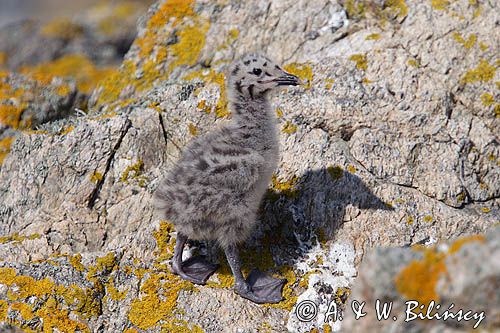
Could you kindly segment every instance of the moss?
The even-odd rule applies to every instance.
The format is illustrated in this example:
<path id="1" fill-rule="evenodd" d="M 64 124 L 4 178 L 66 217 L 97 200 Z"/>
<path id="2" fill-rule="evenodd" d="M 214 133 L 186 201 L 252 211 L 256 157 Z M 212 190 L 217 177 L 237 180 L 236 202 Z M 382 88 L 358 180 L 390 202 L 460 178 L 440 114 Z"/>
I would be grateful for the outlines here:
<path id="1" fill-rule="evenodd" d="M 193 136 L 197 136 L 198 134 L 198 129 L 193 123 L 189 123 L 188 126 L 189 133 Z"/>
<path id="2" fill-rule="evenodd" d="M 288 134 L 292 134 L 296 132 L 297 130 L 297 126 L 291 122 L 287 120 L 282 129 L 282 132 Z"/>
<path id="3" fill-rule="evenodd" d="M 478 65 L 475 69 L 469 70 L 462 78 L 460 82 L 464 84 L 466 83 L 483 82 L 487 82 L 491 81 L 494 77 L 496 72 L 496 67 L 489 64 L 487 60 L 481 59 Z"/>
<path id="4" fill-rule="evenodd" d="M 483 105 L 488 107 L 492 105 L 493 105 L 494 101 L 494 96 L 488 93 L 483 93 L 481 96 L 481 100 Z"/>
<path id="5" fill-rule="evenodd" d="M 351 56 L 348 59 L 355 62 L 356 64 L 356 68 L 360 69 L 361 70 L 367 70 L 367 59 L 366 55 L 360 54 L 355 54 Z"/>
<path id="6" fill-rule="evenodd" d="M 70 55 L 66 55 L 56 60 L 31 67 L 29 66 L 23 66 L 20 70 L 20 72 L 46 85 L 50 84 L 54 77 L 72 78 L 76 81 L 78 89 L 83 93 L 90 94 L 100 81 L 112 75 L 116 72 L 115 69 L 110 67 L 101 69 L 96 67 L 88 58 L 83 55 L 75 54 Z"/>
<path id="7" fill-rule="evenodd" d="M 470 34 L 467 40 L 464 39 L 458 32 L 454 32 L 452 35 L 452 36 L 457 42 L 461 44 L 467 49 L 468 49 L 472 48 L 475 44 L 477 40 L 477 36 L 474 34 Z"/>
<path id="8" fill-rule="evenodd" d="M 54 38 L 58 38 L 68 40 L 74 39 L 82 35 L 84 31 L 82 26 L 79 25 L 66 18 L 57 19 L 48 23 L 42 27 L 40 32 L 42 36 Z"/>
<path id="9" fill-rule="evenodd" d="M 0 166 L 2 165 L 5 158 L 8 154 L 10 152 L 10 148 L 14 138 L 10 137 L 6 137 L 0 140 Z"/>
<path id="10" fill-rule="evenodd" d="M 381 37 L 379 33 L 374 33 L 367 35 L 365 38 L 365 40 L 379 40 Z"/>
<path id="11" fill-rule="evenodd" d="M 97 184 L 101 181 L 103 180 L 103 176 L 100 172 L 94 171 L 90 176 L 90 180 L 92 183 Z"/>
<path id="12" fill-rule="evenodd" d="M 333 180 L 337 180 L 343 177 L 343 173 L 344 173 L 343 169 L 339 166 L 329 166 L 328 168 L 327 166 L 327 171 Z"/>
<path id="13" fill-rule="evenodd" d="M 306 63 L 291 63 L 284 66 L 284 70 L 288 72 L 297 76 L 303 81 L 305 88 L 310 89 L 312 86 L 313 77 L 313 73 L 311 65 Z"/>
<path id="14" fill-rule="evenodd" d="M 433 9 L 438 10 L 446 10 L 451 1 L 448 0 L 431 0 L 431 5 Z"/>

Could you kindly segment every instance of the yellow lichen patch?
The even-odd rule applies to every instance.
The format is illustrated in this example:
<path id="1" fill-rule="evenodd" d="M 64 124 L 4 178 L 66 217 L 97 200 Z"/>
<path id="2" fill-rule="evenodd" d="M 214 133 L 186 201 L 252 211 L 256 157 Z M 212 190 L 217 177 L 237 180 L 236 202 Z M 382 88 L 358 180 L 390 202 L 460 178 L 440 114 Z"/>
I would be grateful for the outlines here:
<path id="1" fill-rule="evenodd" d="M 414 222 L 414 218 L 412 216 L 408 216 L 406 219 L 406 223 L 409 225 L 412 225 Z"/>
<path id="2" fill-rule="evenodd" d="M 296 132 L 297 130 L 297 126 L 290 121 L 285 121 L 287 122 L 283 125 L 282 132 L 288 134 L 292 134 Z"/>
<path id="3" fill-rule="evenodd" d="M 11 127 L 15 129 L 22 127 L 21 117 L 26 106 L 23 102 L 23 104 L 19 106 L 7 104 L 0 104 L 0 124 L 3 124 L 5 126 Z"/>
<path id="4" fill-rule="evenodd" d="M 125 299 L 126 296 L 128 292 L 128 289 L 123 291 L 119 291 L 115 286 L 114 283 L 114 279 L 111 277 L 105 285 L 107 293 L 111 299 L 115 301 L 119 301 Z"/>
<path id="5" fill-rule="evenodd" d="M 133 16 L 137 12 L 141 10 L 141 8 L 138 3 L 133 2 L 129 1 L 125 1 L 109 7 L 105 5 L 107 4 L 101 5 L 106 12 L 104 16 L 98 21 L 97 26 L 100 32 L 104 34 L 109 36 L 114 34 L 120 31 L 120 27 L 128 18 Z M 94 8 L 98 10 L 100 8 Z"/>
<path id="6" fill-rule="evenodd" d="M 144 187 L 146 180 L 147 182 L 147 178 L 142 175 L 143 170 L 144 168 L 144 164 L 143 162 L 140 158 L 137 162 L 133 164 L 126 167 L 120 178 L 121 181 L 127 184 L 129 183 L 129 179 L 135 179 L 139 181 L 138 185 L 142 187 L 143 185 Z"/>
<path id="7" fill-rule="evenodd" d="M 325 87 L 327 89 L 331 89 L 333 85 L 335 82 L 335 80 L 330 78 L 326 78 L 325 81 L 326 82 Z"/>
<path id="8" fill-rule="evenodd" d="M 343 177 L 344 172 L 341 166 L 330 166 L 328 168 L 327 166 L 327 171 L 333 180 L 337 180 Z"/>
<path id="9" fill-rule="evenodd" d="M 458 32 L 454 32 L 452 35 L 452 36 L 457 42 L 461 44 L 467 49 L 468 49 L 472 48 L 475 44 L 477 40 L 477 36 L 474 34 L 469 35 L 468 39 L 466 41 Z"/>
<path id="10" fill-rule="evenodd" d="M 280 276 L 286 279 L 287 281 L 284 286 L 283 291 L 283 296 L 284 300 L 279 303 L 273 304 L 268 304 L 265 306 L 291 311 L 294 305 L 296 304 L 298 297 L 294 288 L 294 285 L 296 285 L 298 279 L 293 269 L 293 267 L 289 266 L 283 266 L 279 268 Z"/>
<path id="11" fill-rule="evenodd" d="M 41 235 L 36 233 L 37 234 L 32 234 L 27 236 L 25 235 L 19 235 L 18 233 L 14 233 L 14 234 L 7 236 L 1 236 L 0 239 L 0 244 L 9 243 L 11 242 L 20 243 L 26 240 L 32 240 L 41 238 Z"/>
<path id="12" fill-rule="evenodd" d="M 103 176 L 100 172 L 94 171 L 90 176 L 90 181 L 95 184 L 96 184 L 103 180 Z"/>
<path id="13" fill-rule="evenodd" d="M 57 19 L 47 24 L 41 28 L 41 35 L 48 37 L 55 38 L 59 38 L 69 40 L 73 39 L 82 35 L 83 33 L 83 27 L 77 24 L 66 18 Z"/>
<path id="14" fill-rule="evenodd" d="M 500 104 L 496 104 L 494 108 L 494 111 L 496 118 L 500 118 Z"/>
<path id="15" fill-rule="evenodd" d="M 44 324 L 44 332 L 52 332 L 57 330 L 61 332 L 74 332 L 78 331 L 91 332 L 84 323 L 77 322 L 69 318 L 69 311 L 60 309 L 58 303 L 55 299 L 51 297 L 45 304 L 45 306 L 36 311 L 36 315 L 42 319 Z"/>
<path id="16" fill-rule="evenodd" d="M 487 44 L 481 41 L 480 43 L 479 41 L 479 47 L 481 51 L 485 51 L 490 47 Z"/>
<path id="17" fill-rule="evenodd" d="M 462 83 L 487 82 L 491 81 L 494 77 L 497 69 L 495 66 L 489 64 L 488 60 L 481 59 L 477 67 L 465 73 L 461 80 Z"/>
<path id="18" fill-rule="evenodd" d="M 272 190 L 277 191 L 279 194 L 284 195 L 291 198 L 295 197 L 298 195 L 299 189 L 298 190 L 297 185 L 298 177 L 294 176 L 288 180 L 284 181 L 280 181 L 275 174 L 273 174 L 272 179 L 272 184 L 271 186 Z"/>
<path id="19" fill-rule="evenodd" d="M 365 78 L 362 79 L 362 83 L 367 84 L 373 83 L 373 81 L 365 77 Z"/>
<path id="20" fill-rule="evenodd" d="M 338 304 L 345 304 L 348 298 L 351 293 L 351 289 L 346 287 L 338 287 L 336 291 L 334 297 L 334 301 Z"/>
<path id="21" fill-rule="evenodd" d="M 303 82 L 306 88 L 308 89 L 312 87 L 313 75 L 313 73 L 311 65 L 306 63 L 307 64 L 299 63 L 291 63 L 284 66 L 284 70 L 299 77 Z"/>
<path id="22" fill-rule="evenodd" d="M 451 1 L 447 0 L 431 0 L 431 6 L 436 10 L 446 10 Z"/>
<path id="23" fill-rule="evenodd" d="M 85 271 L 85 267 L 81 262 L 82 257 L 81 254 L 77 254 L 69 257 L 69 260 L 73 268 L 81 272 Z"/>
<path id="24" fill-rule="evenodd" d="M 427 223 L 429 223 L 433 222 L 433 217 L 430 215 L 426 215 L 423 217 L 423 221 Z"/>
<path id="25" fill-rule="evenodd" d="M 140 289 L 140 296 L 136 299 L 132 301 L 128 315 L 129 320 L 139 329 L 146 330 L 155 326 L 163 320 L 167 322 L 172 322 L 173 312 L 176 306 L 176 303 L 179 292 L 183 289 L 188 289 L 193 286 L 188 282 L 182 280 L 171 273 L 161 273 L 152 273 L 148 279 L 143 283 Z"/>
<path id="26" fill-rule="evenodd" d="M 381 37 L 379 33 L 374 33 L 367 35 L 365 38 L 365 40 L 379 40 Z"/>
<path id="27" fill-rule="evenodd" d="M 391 12 L 395 15 L 400 18 L 407 16 L 408 10 L 405 0 L 386 0 L 384 4 L 385 9 Z"/>
<path id="28" fill-rule="evenodd" d="M 0 140 L 0 166 L 2 165 L 5 158 L 8 154 L 10 152 L 10 148 L 13 140 L 15 139 L 11 137 L 6 137 Z"/>
<path id="29" fill-rule="evenodd" d="M 494 101 L 494 96 L 488 93 L 483 93 L 481 96 L 481 100 L 483 105 L 488 107 L 492 105 L 493 105 Z"/>
<path id="30" fill-rule="evenodd" d="M 349 172 L 353 174 L 356 173 L 357 170 L 355 166 L 351 165 L 348 165 L 347 170 Z"/>
<path id="31" fill-rule="evenodd" d="M 276 115 L 278 118 L 282 118 L 283 116 L 283 112 L 279 107 L 275 109 Z"/>
<path id="32" fill-rule="evenodd" d="M 429 302 L 433 300 L 438 303 L 439 297 L 435 289 L 436 285 L 441 274 L 447 270 L 444 261 L 445 257 L 445 253 L 439 253 L 434 249 L 425 250 L 423 259 L 419 260 L 414 260 L 399 272 L 399 273 L 395 278 L 395 283 L 397 291 L 408 299 L 419 301 L 420 304 L 429 304 Z"/>
<path id="33" fill-rule="evenodd" d="M 348 14 L 349 18 L 359 18 L 364 17 L 365 13 L 364 4 L 355 0 L 345 0 L 344 5 L 343 5 Z"/>
<path id="34" fill-rule="evenodd" d="M 482 207 L 481 209 L 483 213 L 488 213 L 492 210 L 488 207 Z"/>
<path id="35" fill-rule="evenodd" d="M 71 55 L 67 55 L 56 60 L 31 67 L 29 66 L 23 66 L 20 71 L 22 73 L 29 76 L 45 85 L 50 84 L 54 77 L 72 78 L 76 81 L 78 89 L 83 93 L 90 94 L 96 85 L 102 80 L 113 75 L 116 71 L 112 68 L 105 68 L 99 69 L 86 57 L 82 55 L 75 54 Z"/>
<path id="36" fill-rule="evenodd" d="M 355 54 L 351 56 L 348 59 L 355 62 L 356 64 L 356 68 L 360 69 L 361 70 L 367 70 L 367 59 L 366 55 L 362 54 Z"/>
<path id="37" fill-rule="evenodd" d="M 67 127 L 59 132 L 59 135 L 65 135 L 69 133 L 74 130 L 74 126 L 71 125 Z"/>
<path id="38" fill-rule="evenodd" d="M 197 78 L 203 80 L 207 84 L 217 84 L 219 87 L 220 95 L 218 100 L 215 106 L 215 115 L 219 118 L 227 118 L 230 114 L 228 107 L 227 96 L 225 82 L 225 75 L 222 73 L 218 73 L 211 69 L 212 70 L 206 71 L 196 71 L 189 74 L 183 77 L 183 80 L 192 80 Z M 206 100 L 202 106 L 204 107 L 206 112 L 209 113 L 212 107 L 207 105 Z M 198 104 L 199 109 L 201 104 Z"/>
<path id="39" fill-rule="evenodd" d="M 328 324 L 324 324 L 323 327 L 323 333 L 329 333 L 333 332 L 333 331 L 330 325 Z"/>
<path id="40" fill-rule="evenodd" d="M 174 230 L 174 225 L 166 221 L 161 221 L 158 230 L 153 232 L 153 235 L 156 241 L 158 250 L 155 254 L 157 263 L 170 259 L 173 255 L 173 249 L 175 245 L 171 234 Z"/>
<path id="41" fill-rule="evenodd" d="M 8 57 L 7 59 L 7 54 L 3 52 L 0 52 L 0 68 L 1 68 L 6 64 Z"/>
<path id="42" fill-rule="evenodd" d="M 407 64 L 413 67 L 417 67 L 416 68 L 420 67 L 420 66 L 419 62 L 415 59 L 409 59 L 407 63 L 409 63 Z"/>
<path id="43" fill-rule="evenodd" d="M 189 123 L 188 126 L 189 133 L 193 136 L 197 136 L 198 134 L 198 128 L 193 123 Z"/>
<path id="44" fill-rule="evenodd" d="M 205 35 L 209 28 L 209 21 L 202 21 L 199 25 L 195 25 L 187 27 L 180 31 L 177 35 L 179 39 L 179 43 L 173 44 L 170 48 L 171 55 L 175 57 L 175 60 L 171 62 L 169 69 L 169 73 L 175 68 L 182 65 L 193 66 L 198 59 L 199 55 L 205 44 Z"/>
<path id="45" fill-rule="evenodd" d="M 457 240 L 451 244 L 448 250 L 448 253 L 451 254 L 458 252 L 463 245 L 468 243 L 475 242 L 485 242 L 485 237 L 482 235 L 474 235 L 470 236 L 462 237 Z"/>
<path id="46" fill-rule="evenodd" d="M 309 281 L 310 276 L 316 274 L 320 273 L 320 271 L 316 269 L 314 269 L 301 276 L 298 285 L 299 287 L 306 288 L 308 287 Z"/>
<path id="47" fill-rule="evenodd" d="M 6 320 L 8 312 L 9 305 L 7 301 L 5 300 L 1 300 L 0 298 L 0 322 L 4 322 Z"/>

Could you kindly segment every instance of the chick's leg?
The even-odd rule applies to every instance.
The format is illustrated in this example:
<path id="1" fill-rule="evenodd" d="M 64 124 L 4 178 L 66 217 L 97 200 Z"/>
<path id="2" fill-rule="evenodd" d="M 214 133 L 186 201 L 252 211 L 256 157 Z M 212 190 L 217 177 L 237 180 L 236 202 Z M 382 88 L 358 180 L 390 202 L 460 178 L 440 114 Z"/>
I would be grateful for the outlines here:
<path id="1" fill-rule="evenodd" d="M 241 266 L 240 259 L 237 247 L 234 245 L 230 245 L 225 250 L 225 254 L 235 279 L 235 292 L 241 296 L 259 304 L 268 303 L 278 303 L 283 299 L 282 294 L 282 290 L 286 280 L 282 279 L 277 279 L 261 272 L 259 270 L 255 269 L 250 273 L 246 281 L 243 277 L 241 270 Z"/>
<path id="2" fill-rule="evenodd" d="M 184 247 L 188 237 L 179 232 L 178 231 L 177 237 L 172 265 L 172 271 L 183 279 L 190 281 L 196 284 L 205 284 L 209 277 L 214 273 L 218 266 L 207 261 L 204 257 L 200 256 L 191 257 L 185 261 L 182 261 L 182 255 Z"/>

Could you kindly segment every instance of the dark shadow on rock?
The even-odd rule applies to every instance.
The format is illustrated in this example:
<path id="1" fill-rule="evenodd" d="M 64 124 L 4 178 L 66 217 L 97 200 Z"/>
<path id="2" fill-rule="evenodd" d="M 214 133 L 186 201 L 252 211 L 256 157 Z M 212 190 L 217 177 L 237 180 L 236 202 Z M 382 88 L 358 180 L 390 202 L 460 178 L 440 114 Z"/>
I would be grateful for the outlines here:
<path id="1" fill-rule="evenodd" d="M 277 186 L 282 190 L 269 190 L 263 202 L 260 216 L 261 220 L 259 227 L 262 232 L 255 235 L 261 239 L 250 239 L 247 244 L 261 243 L 264 247 L 268 246 L 275 248 L 279 251 L 280 264 L 296 262 L 316 241 L 325 241 L 333 238 L 345 219 L 347 206 L 353 206 L 360 210 L 394 210 L 389 205 L 376 196 L 368 186 L 357 176 L 338 167 L 332 167 L 308 171 L 299 178 Z"/>

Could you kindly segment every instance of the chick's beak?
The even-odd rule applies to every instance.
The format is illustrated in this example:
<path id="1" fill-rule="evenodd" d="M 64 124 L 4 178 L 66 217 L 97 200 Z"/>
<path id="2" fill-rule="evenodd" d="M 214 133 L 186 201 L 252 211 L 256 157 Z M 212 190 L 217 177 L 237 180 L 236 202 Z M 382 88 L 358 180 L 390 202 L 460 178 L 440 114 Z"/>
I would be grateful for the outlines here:
<path id="1" fill-rule="evenodd" d="M 284 72 L 283 71 L 283 75 L 273 80 L 274 82 L 278 83 L 279 86 L 295 86 L 303 84 L 301 80 L 296 76 L 290 73 Z"/>

